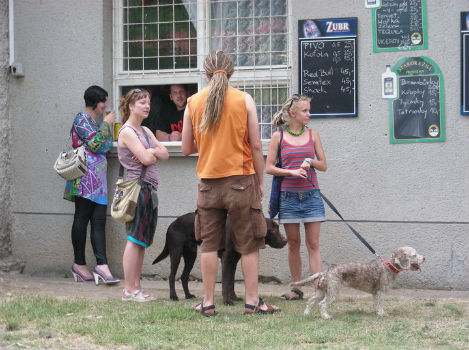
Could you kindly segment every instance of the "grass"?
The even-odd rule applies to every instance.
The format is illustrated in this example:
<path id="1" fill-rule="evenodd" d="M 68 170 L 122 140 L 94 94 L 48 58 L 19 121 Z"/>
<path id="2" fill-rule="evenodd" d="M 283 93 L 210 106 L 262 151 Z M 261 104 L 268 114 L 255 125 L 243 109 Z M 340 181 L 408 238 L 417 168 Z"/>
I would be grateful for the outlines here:
<path id="1" fill-rule="evenodd" d="M 373 314 L 371 298 L 347 298 L 334 303 L 330 310 L 333 320 L 321 320 L 316 307 L 310 317 L 302 315 L 306 301 L 288 302 L 270 298 L 265 299 L 281 307 L 283 312 L 275 315 L 242 315 L 242 302 L 233 307 L 223 306 L 221 300 L 217 300 L 218 317 L 205 318 L 190 309 L 194 301 L 175 302 L 164 300 L 148 304 L 124 303 L 118 300 L 111 300 L 96 302 L 83 299 L 58 299 L 50 297 L 16 294 L 10 297 L 0 296 L 0 347 L 72 349 L 84 348 L 169 349 L 445 349 L 467 349 L 469 345 L 468 339 L 467 302 L 458 300 L 431 300 L 385 299 L 384 306 L 390 317 L 379 318 Z"/>

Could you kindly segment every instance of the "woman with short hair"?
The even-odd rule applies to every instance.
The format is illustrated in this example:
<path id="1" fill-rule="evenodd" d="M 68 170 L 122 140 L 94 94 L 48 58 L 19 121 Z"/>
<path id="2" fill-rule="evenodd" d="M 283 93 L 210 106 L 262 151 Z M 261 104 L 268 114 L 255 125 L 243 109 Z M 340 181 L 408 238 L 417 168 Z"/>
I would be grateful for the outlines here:
<path id="1" fill-rule="evenodd" d="M 111 112 L 104 116 L 103 122 L 99 126 L 97 118 L 103 115 L 107 104 L 108 93 L 103 88 L 94 85 L 89 87 L 84 93 L 85 109 L 76 115 L 71 132 L 72 144 L 75 149 L 85 144 L 88 167 L 87 174 L 74 180 L 67 181 L 63 198 L 75 202 L 75 210 L 71 234 L 74 253 L 74 262 L 71 269 L 72 274 L 76 282 L 94 282 L 98 284 L 100 279 L 106 284 L 117 284 L 120 280 L 113 277 L 107 264 L 105 230 L 107 203 L 107 165 L 106 154 L 112 147 L 112 125 L 115 119 L 115 112 Z M 93 251 L 96 258 L 96 264 L 92 275 L 86 266 L 85 251 L 88 222 L 92 223 L 90 235 Z"/>

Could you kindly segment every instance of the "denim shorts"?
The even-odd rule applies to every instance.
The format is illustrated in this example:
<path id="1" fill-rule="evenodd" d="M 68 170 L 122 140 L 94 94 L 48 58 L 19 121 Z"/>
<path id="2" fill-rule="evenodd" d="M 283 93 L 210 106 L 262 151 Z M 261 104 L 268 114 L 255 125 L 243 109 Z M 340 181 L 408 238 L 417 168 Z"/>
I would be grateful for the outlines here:
<path id="1" fill-rule="evenodd" d="M 299 192 L 293 191 L 280 191 L 280 200 L 279 221 L 281 224 L 290 223 L 297 223 L 320 222 L 325 221 L 325 210 L 319 188 L 309 191 L 303 191 Z"/>

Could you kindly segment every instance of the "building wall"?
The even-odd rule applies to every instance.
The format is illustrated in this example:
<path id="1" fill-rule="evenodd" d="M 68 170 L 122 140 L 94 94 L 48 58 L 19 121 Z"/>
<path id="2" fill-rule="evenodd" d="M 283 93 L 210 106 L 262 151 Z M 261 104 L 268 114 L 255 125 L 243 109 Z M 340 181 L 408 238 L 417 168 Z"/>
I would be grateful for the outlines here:
<path id="1" fill-rule="evenodd" d="M 0 0 L 0 88 L 0 163 L 4 165 L 0 169 L 0 259 L 7 257 L 11 252 L 10 238 L 12 217 L 10 208 L 11 206 L 11 170 L 10 166 L 11 162 L 11 139 L 9 132 L 11 128 L 8 110 L 8 77 L 9 55 L 8 22 L 8 0 Z"/>
<path id="2" fill-rule="evenodd" d="M 420 287 L 469 289 L 468 264 L 469 241 L 467 234 L 469 227 L 469 160 L 468 145 L 469 118 L 460 115 L 459 12 L 468 9 L 466 0 L 453 0 L 450 7 L 436 0 L 427 0 L 428 50 L 406 52 L 372 53 L 371 10 L 364 8 L 364 0 L 314 0 L 314 7 L 309 0 L 290 1 L 292 17 L 293 91 L 298 90 L 297 20 L 309 18 L 358 17 L 358 58 L 359 118 L 315 119 L 309 124 L 320 132 L 329 167 L 327 173 L 318 175 L 322 190 L 382 256 L 387 256 L 398 246 L 411 245 L 428 257 L 421 273 L 404 273 L 399 279 L 400 285 Z M 27 0 L 15 3 L 16 59 L 25 65 L 25 78 L 10 79 L 10 115 L 12 122 L 13 156 L 13 253 L 26 261 L 26 272 L 41 274 L 66 274 L 74 258 L 69 235 L 73 218 L 73 204 L 61 199 L 64 183 L 52 170 L 53 161 L 64 147 L 74 115 L 83 108 L 83 92 L 89 85 L 99 84 L 112 93 L 112 44 L 111 1 L 84 0 L 80 1 Z M 445 86 L 446 142 L 391 145 L 389 141 L 388 103 L 380 98 L 380 78 L 386 64 L 394 65 L 401 57 L 425 55 L 438 64 L 444 75 Z M 197 179 L 195 172 L 196 157 L 173 156 L 160 164 L 159 219 L 154 245 L 148 249 L 143 274 L 167 277 L 169 273 L 169 260 L 152 267 L 151 262 L 162 249 L 166 228 L 176 216 L 194 210 Z M 331 210 L 326 210 L 327 221 L 322 226 L 320 243 L 324 266 L 349 261 L 368 261 L 373 257 Z M 260 274 L 289 282 L 287 251 L 268 248 L 261 252 Z M 125 242 L 123 226 L 109 218 L 106 226 L 110 268 L 118 275 L 122 275 L 121 260 Z M 117 174 L 117 159 L 111 155 L 109 162 L 109 188 L 111 193 Z M 266 194 L 263 205 L 266 209 L 271 179 L 267 176 L 265 180 Z M 86 254 L 91 268 L 95 262 L 90 248 Z M 306 252 L 303 248 L 304 272 L 307 275 Z M 201 277 L 197 262 L 192 274 Z"/>

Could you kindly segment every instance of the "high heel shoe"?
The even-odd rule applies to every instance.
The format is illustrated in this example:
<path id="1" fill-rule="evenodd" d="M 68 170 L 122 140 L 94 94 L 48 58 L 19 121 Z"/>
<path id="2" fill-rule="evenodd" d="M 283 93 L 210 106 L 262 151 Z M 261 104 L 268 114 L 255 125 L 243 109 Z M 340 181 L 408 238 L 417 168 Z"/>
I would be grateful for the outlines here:
<path id="1" fill-rule="evenodd" d="M 93 273 L 95 284 L 98 285 L 100 279 L 106 284 L 112 285 L 120 282 L 120 280 L 116 278 L 111 275 L 106 275 L 97 267 L 96 266 L 93 272 Z"/>
<path id="2" fill-rule="evenodd" d="M 72 265 L 71 272 L 74 278 L 75 282 L 92 282 L 93 280 L 93 278 L 91 277 L 87 277 L 81 273 L 78 269 L 76 269 L 74 265 Z"/>

